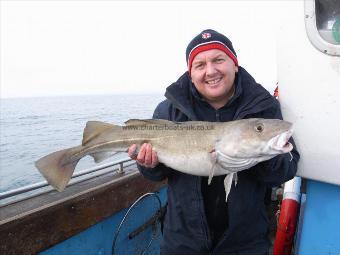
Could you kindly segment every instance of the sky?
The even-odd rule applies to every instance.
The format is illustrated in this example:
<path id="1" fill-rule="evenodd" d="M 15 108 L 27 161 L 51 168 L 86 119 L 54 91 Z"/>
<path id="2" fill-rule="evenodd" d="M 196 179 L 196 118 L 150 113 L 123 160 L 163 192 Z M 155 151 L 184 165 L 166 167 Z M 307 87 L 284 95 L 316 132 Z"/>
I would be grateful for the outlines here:
<path id="1" fill-rule="evenodd" d="M 192 38 L 205 29 L 212 28 L 226 35 L 232 42 L 238 56 L 239 64 L 248 70 L 258 82 L 272 92 L 276 83 L 276 40 L 277 20 L 276 15 L 281 1 L 230 1 L 71 1 L 11 1 L 1 0 L 1 35 L 0 39 L 1 81 L 0 98 L 19 97 L 38 97 L 43 96 L 117 94 L 143 94 L 152 93 L 163 94 L 167 86 L 176 81 L 180 75 L 186 71 L 185 49 Z"/>

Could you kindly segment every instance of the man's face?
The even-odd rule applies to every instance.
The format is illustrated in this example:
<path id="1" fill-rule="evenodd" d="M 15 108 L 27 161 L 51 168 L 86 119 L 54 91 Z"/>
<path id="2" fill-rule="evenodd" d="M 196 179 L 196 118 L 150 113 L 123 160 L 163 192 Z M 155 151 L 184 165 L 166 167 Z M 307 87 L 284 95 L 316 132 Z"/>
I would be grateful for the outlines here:
<path id="1" fill-rule="evenodd" d="M 199 92 L 205 99 L 209 103 L 216 109 L 217 109 L 225 105 L 228 100 L 233 93 L 235 76 L 236 72 L 238 72 L 238 68 L 225 52 L 217 49 L 212 49 L 210 50 L 204 51 L 196 55 L 192 63 L 191 74 L 191 78 L 196 88 Z"/>

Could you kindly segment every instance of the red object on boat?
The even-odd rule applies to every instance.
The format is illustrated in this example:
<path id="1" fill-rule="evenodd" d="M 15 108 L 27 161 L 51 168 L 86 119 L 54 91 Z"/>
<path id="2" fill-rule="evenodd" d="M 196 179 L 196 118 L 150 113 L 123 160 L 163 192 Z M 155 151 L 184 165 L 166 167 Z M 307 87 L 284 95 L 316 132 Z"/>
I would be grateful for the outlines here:
<path id="1" fill-rule="evenodd" d="M 274 91 L 274 96 L 277 100 L 279 98 L 279 94 L 278 85 L 277 85 Z"/>
<path id="2" fill-rule="evenodd" d="M 296 227 L 299 214 L 300 202 L 300 193 L 299 191 L 300 187 L 301 179 L 295 179 L 300 177 L 296 177 L 288 183 L 287 188 L 285 187 L 283 196 L 283 200 L 281 206 L 279 220 L 277 225 L 277 229 L 276 236 L 273 249 L 273 255 L 290 255 L 292 249 Z"/>

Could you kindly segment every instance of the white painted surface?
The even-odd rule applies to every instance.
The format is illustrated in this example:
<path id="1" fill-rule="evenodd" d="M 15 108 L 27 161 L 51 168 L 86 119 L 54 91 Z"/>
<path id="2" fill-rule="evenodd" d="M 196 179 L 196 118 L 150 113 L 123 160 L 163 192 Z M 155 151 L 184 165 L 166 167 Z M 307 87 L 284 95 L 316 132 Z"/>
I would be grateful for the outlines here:
<path id="1" fill-rule="evenodd" d="M 281 8 L 278 32 L 278 75 L 280 99 L 284 118 L 294 123 L 295 129 L 294 138 L 301 156 L 301 160 L 299 166 L 298 175 L 307 178 L 340 185 L 340 57 L 327 55 L 319 51 L 312 45 L 307 36 L 305 26 L 304 1 L 287 1 L 286 5 Z M 298 17 L 298 22 L 291 22 L 297 20 Z"/>
<path id="2" fill-rule="evenodd" d="M 290 180 L 284 184 L 284 190 L 283 199 L 290 199 L 294 200 L 299 203 L 300 203 L 300 197 L 301 195 L 300 191 L 301 183 L 301 178 L 299 177 L 294 177 L 294 178 Z"/>

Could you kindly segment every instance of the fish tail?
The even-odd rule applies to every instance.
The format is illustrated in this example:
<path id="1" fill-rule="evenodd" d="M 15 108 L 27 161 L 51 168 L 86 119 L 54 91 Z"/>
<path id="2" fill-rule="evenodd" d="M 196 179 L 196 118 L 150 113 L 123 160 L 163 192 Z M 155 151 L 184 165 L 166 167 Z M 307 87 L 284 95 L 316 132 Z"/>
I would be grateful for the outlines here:
<path id="1" fill-rule="evenodd" d="M 81 146 L 77 146 L 79 147 L 75 147 L 55 152 L 41 158 L 35 162 L 35 165 L 40 172 L 48 182 L 52 186 L 60 192 L 64 190 L 72 175 L 77 164 L 82 157 L 75 157 L 76 153 L 80 151 Z"/>

